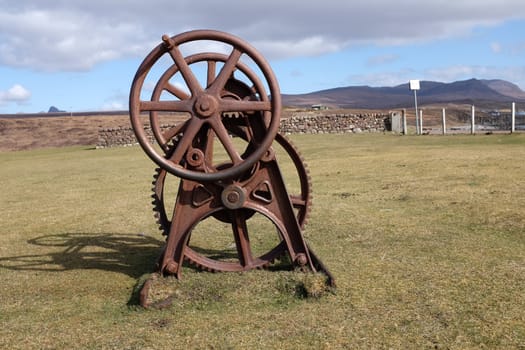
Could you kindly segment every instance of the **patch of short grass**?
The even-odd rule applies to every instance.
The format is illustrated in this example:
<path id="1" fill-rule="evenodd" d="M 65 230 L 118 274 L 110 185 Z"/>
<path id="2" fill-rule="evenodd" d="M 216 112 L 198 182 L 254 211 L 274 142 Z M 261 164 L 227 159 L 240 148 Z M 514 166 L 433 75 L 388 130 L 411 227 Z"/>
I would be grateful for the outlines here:
<path id="1" fill-rule="evenodd" d="M 429 137 L 403 137 L 388 135 L 296 135 L 291 137 L 307 160 L 314 188 L 314 206 L 304 234 L 310 245 L 336 278 L 336 291 L 321 291 L 315 275 L 277 269 L 239 273 L 206 273 L 185 266 L 182 281 L 172 281 L 173 306 L 160 310 L 145 310 L 137 306 L 136 291 L 143 275 L 150 273 L 164 241 L 152 215 L 149 195 L 154 166 L 139 148 L 105 149 L 67 148 L 22 152 L 0 153 L 1 196 L 0 237 L 0 348 L 38 349 L 73 348 L 99 349 L 188 348 L 473 348 L 523 348 L 525 344 L 525 228 L 523 175 L 525 171 L 525 135 L 468 135 Z M 291 176 L 293 168 L 283 163 L 284 176 Z"/>

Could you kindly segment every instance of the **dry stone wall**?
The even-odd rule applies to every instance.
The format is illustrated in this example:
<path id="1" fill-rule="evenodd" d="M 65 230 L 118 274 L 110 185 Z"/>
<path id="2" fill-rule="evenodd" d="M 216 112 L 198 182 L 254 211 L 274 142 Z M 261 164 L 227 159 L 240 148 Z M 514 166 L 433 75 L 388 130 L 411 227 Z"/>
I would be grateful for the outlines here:
<path id="1" fill-rule="evenodd" d="M 133 130 L 131 127 L 118 127 L 116 128 L 104 128 L 99 130 L 98 136 L 98 142 L 95 148 L 121 147 L 122 146 L 132 146 L 138 144 L 138 143 Z M 145 127 L 145 132 L 148 138 L 153 142 L 153 134 L 151 128 Z M 164 129 L 175 126 L 173 125 L 162 125 L 161 128 Z"/>
<path id="2" fill-rule="evenodd" d="M 296 115 L 286 119 L 281 120 L 280 130 L 282 133 L 299 134 L 314 134 L 337 133 L 350 133 L 373 132 L 384 132 L 388 125 L 389 115 L 385 114 L 377 114 L 341 114 L 319 115 Z"/>
<path id="3" fill-rule="evenodd" d="M 383 132 L 390 129 L 390 116 L 387 114 L 369 113 L 371 114 L 340 114 L 302 115 L 298 114 L 281 120 L 280 128 L 280 132 L 284 134 L 321 134 L 344 133 Z M 121 146 L 131 146 L 137 144 L 135 136 L 131 127 L 119 127 L 99 130 L 99 140 L 96 148 L 103 148 Z M 146 134 L 152 141 L 153 137 L 150 127 L 145 127 Z M 175 126 L 170 124 L 161 126 L 164 129 Z"/>

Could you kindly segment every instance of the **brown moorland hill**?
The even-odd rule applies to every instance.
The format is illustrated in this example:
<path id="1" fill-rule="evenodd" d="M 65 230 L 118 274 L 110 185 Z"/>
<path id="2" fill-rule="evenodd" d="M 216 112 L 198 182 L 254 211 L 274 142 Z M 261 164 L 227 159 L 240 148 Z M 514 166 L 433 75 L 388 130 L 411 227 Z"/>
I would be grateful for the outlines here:
<path id="1" fill-rule="evenodd" d="M 106 115 L 104 116 L 82 116 L 38 117 L 30 118 L 18 117 L 0 118 L 0 151 L 24 150 L 37 148 L 58 147 L 77 145 L 95 145 L 98 140 L 98 130 L 101 128 L 108 128 L 129 125 L 129 117 L 120 115 Z"/>
<path id="2" fill-rule="evenodd" d="M 95 146 L 98 141 L 99 130 L 102 129 L 122 127 L 130 127 L 130 123 L 129 116 L 120 112 L 112 114 L 111 112 L 101 113 L 93 113 L 89 112 L 84 115 L 78 113 L 72 116 L 68 115 L 50 115 L 52 116 L 38 115 L 0 116 L 0 151 L 7 151 L 24 150 L 42 148 L 72 146 Z M 180 120 L 180 116 L 166 116 L 163 120 L 164 123 L 174 123 Z"/>
<path id="3" fill-rule="evenodd" d="M 117 113 L 106 112 L 104 113 L 92 113 L 69 115 L 60 114 L 48 116 L 42 115 L 20 115 L 0 116 L 0 151 L 12 151 L 54 147 L 75 146 L 95 146 L 98 141 L 98 136 L 100 129 L 123 127 L 130 127 L 129 115 L 121 112 Z M 320 114 L 354 114 L 387 113 L 390 110 L 350 109 L 332 109 L 321 111 L 314 111 L 310 109 L 298 108 L 285 108 L 282 113 L 282 118 L 287 118 L 293 115 L 306 116 Z M 436 127 L 440 125 L 441 119 L 441 106 L 430 106 L 424 110 L 425 120 L 425 126 Z M 469 109 L 469 105 L 447 105 L 447 114 L 450 121 L 449 125 L 453 125 L 461 115 L 465 115 Z M 162 116 L 162 123 L 171 124 L 181 121 L 181 117 L 174 115 Z M 407 112 L 407 120 L 409 125 L 414 124 L 414 111 L 410 108 Z"/>

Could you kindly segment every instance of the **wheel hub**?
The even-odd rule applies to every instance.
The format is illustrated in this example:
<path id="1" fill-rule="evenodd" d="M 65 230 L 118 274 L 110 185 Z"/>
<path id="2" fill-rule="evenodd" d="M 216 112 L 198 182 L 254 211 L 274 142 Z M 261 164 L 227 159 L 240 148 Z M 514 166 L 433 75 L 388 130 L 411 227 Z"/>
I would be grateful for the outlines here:
<path id="1" fill-rule="evenodd" d="M 219 104 L 216 98 L 209 94 L 204 94 L 199 96 L 196 101 L 194 105 L 194 109 L 198 116 L 202 118 L 207 118 L 212 116 L 217 113 Z"/>
<path id="2" fill-rule="evenodd" d="M 243 187 L 236 185 L 229 185 L 222 191 L 221 196 L 222 204 L 227 208 L 232 210 L 242 208 L 245 202 L 246 198 L 246 191 Z"/>

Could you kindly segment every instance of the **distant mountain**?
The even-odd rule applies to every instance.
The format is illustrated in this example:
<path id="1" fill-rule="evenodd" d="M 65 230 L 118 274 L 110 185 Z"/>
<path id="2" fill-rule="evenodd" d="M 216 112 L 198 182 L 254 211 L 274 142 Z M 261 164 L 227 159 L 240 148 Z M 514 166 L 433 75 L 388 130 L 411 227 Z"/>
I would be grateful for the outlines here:
<path id="1" fill-rule="evenodd" d="M 48 111 L 48 113 L 53 113 L 66 112 L 62 110 L 60 110 L 56 107 L 55 106 L 51 106 Z"/>
<path id="2" fill-rule="evenodd" d="M 521 100 L 525 99 L 525 92 L 523 91 L 516 85 L 507 81 L 501 80 L 480 80 L 492 89 L 504 95 L 516 98 Z"/>
<path id="3" fill-rule="evenodd" d="M 512 102 L 525 102 L 525 93 L 516 85 L 503 80 L 488 80 L 471 79 L 449 83 L 426 81 L 420 81 L 420 89 L 417 93 L 419 105 L 440 104 L 446 104 L 450 103 L 461 104 L 465 103 L 472 104 L 482 107 L 499 108 Z M 283 106 L 308 107 L 315 104 L 320 104 L 335 108 L 352 108 L 381 109 L 411 107 L 414 103 L 414 95 L 409 89 L 409 83 L 391 87 L 379 87 L 357 86 L 342 87 L 296 95 L 282 94 Z"/>

